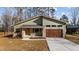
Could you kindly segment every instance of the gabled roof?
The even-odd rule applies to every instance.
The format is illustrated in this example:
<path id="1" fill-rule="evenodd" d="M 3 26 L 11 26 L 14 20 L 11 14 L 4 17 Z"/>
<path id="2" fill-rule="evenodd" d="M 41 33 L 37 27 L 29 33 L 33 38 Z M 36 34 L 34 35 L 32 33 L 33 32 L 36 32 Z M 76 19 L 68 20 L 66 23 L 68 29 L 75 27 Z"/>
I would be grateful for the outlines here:
<path id="1" fill-rule="evenodd" d="M 50 21 L 54 21 L 61 24 L 66 24 L 66 23 L 60 20 L 59 20 L 52 18 L 46 16 L 42 16 L 42 17 L 50 20 Z"/>
<path id="2" fill-rule="evenodd" d="M 41 18 L 49 19 L 50 21 L 54 21 L 61 24 L 66 24 L 66 23 L 60 20 L 55 19 L 45 16 L 37 16 L 29 18 L 27 20 L 19 22 L 16 24 L 14 26 L 27 22 L 34 19 L 42 17 Z"/>

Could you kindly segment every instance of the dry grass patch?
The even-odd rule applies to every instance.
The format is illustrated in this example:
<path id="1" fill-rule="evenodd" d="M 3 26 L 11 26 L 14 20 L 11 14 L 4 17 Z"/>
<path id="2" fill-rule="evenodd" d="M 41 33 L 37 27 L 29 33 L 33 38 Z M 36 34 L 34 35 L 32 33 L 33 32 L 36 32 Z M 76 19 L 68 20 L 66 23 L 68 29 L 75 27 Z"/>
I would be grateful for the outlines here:
<path id="1" fill-rule="evenodd" d="M 77 44 L 79 44 L 79 37 L 78 36 L 70 35 L 66 35 L 66 37 L 65 38 Z"/>
<path id="2" fill-rule="evenodd" d="M 14 40 L 4 39 L 0 39 L 0 50 L 3 51 L 48 51 L 48 46 L 46 40 Z"/>
<path id="3" fill-rule="evenodd" d="M 48 50 L 48 45 L 46 40 L 26 40 L 18 39 L 14 39 L 6 37 L 4 37 L 4 33 L 2 32 L 0 32 L 0 51 L 48 51 L 49 49 Z"/>

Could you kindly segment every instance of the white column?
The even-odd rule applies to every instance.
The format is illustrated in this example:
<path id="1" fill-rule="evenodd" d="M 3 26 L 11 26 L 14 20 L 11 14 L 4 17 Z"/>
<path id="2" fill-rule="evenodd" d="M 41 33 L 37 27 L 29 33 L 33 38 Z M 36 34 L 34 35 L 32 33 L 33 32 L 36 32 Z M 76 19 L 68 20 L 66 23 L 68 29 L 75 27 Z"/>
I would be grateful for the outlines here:
<path id="1" fill-rule="evenodd" d="M 13 38 L 16 37 L 16 33 L 14 32 L 16 32 L 16 28 L 14 26 Z"/>
<path id="2" fill-rule="evenodd" d="M 44 26 L 43 31 L 43 37 L 46 37 L 46 28 Z"/>
<path id="3" fill-rule="evenodd" d="M 64 25 L 63 28 L 63 39 L 65 37 L 66 33 L 66 25 Z"/>
<path id="4" fill-rule="evenodd" d="M 25 32 L 26 31 L 22 30 L 22 38 L 26 37 L 25 36 Z"/>

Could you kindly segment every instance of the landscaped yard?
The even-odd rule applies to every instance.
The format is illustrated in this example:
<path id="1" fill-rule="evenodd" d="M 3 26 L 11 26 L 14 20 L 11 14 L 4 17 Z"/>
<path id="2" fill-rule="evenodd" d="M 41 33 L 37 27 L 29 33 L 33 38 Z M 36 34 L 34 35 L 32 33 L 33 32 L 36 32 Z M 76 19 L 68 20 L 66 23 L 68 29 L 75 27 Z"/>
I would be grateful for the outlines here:
<path id="1" fill-rule="evenodd" d="M 78 36 L 74 35 L 66 35 L 66 37 L 65 38 L 77 44 L 79 44 L 79 36 L 77 35 Z"/>
<path id="2" fill-rule="evenodd" d="M 24 40 L 18 39 L 14 39 L 3 37 L 1 33 L 0 34 L 0 50 L 3 51 L 48 51 L 48 47 L 47 42 L 46 40 Z"/>

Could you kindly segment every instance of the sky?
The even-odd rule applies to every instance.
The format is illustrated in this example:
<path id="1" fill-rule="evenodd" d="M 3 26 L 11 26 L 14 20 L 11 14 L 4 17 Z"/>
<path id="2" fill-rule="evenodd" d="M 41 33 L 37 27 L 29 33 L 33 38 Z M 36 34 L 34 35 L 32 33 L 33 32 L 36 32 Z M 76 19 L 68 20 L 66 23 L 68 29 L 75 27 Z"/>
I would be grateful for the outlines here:
<path id="1" fill-rule="evenodd" d="M 64 13 L 69 19 L 70 17 L 70 12 L 71 8 L 67 7 L 57 7 L 56 9 L 56 13 L 55 13 L 57 18 L 59 19 Z"/>
<path id="2" fill-rule="evenodd" d="M 55 11 L 56 9 L 55 14 L 58 20 L 63 14 L 64 14 L 70 18 L 70 13 L 69 15 L 70 9 L 69 7 L 55 7 Z M 0 7 L 0 17 L 2 15 L 5 10 L 5 6 L 4 8 L 2 7 Z"/>
<path id="3" fill-rule="evenodd" d="M 2 15 L 5 10 L 5 8 L 1 7 L 0 8 L 0 15 Z"/>

